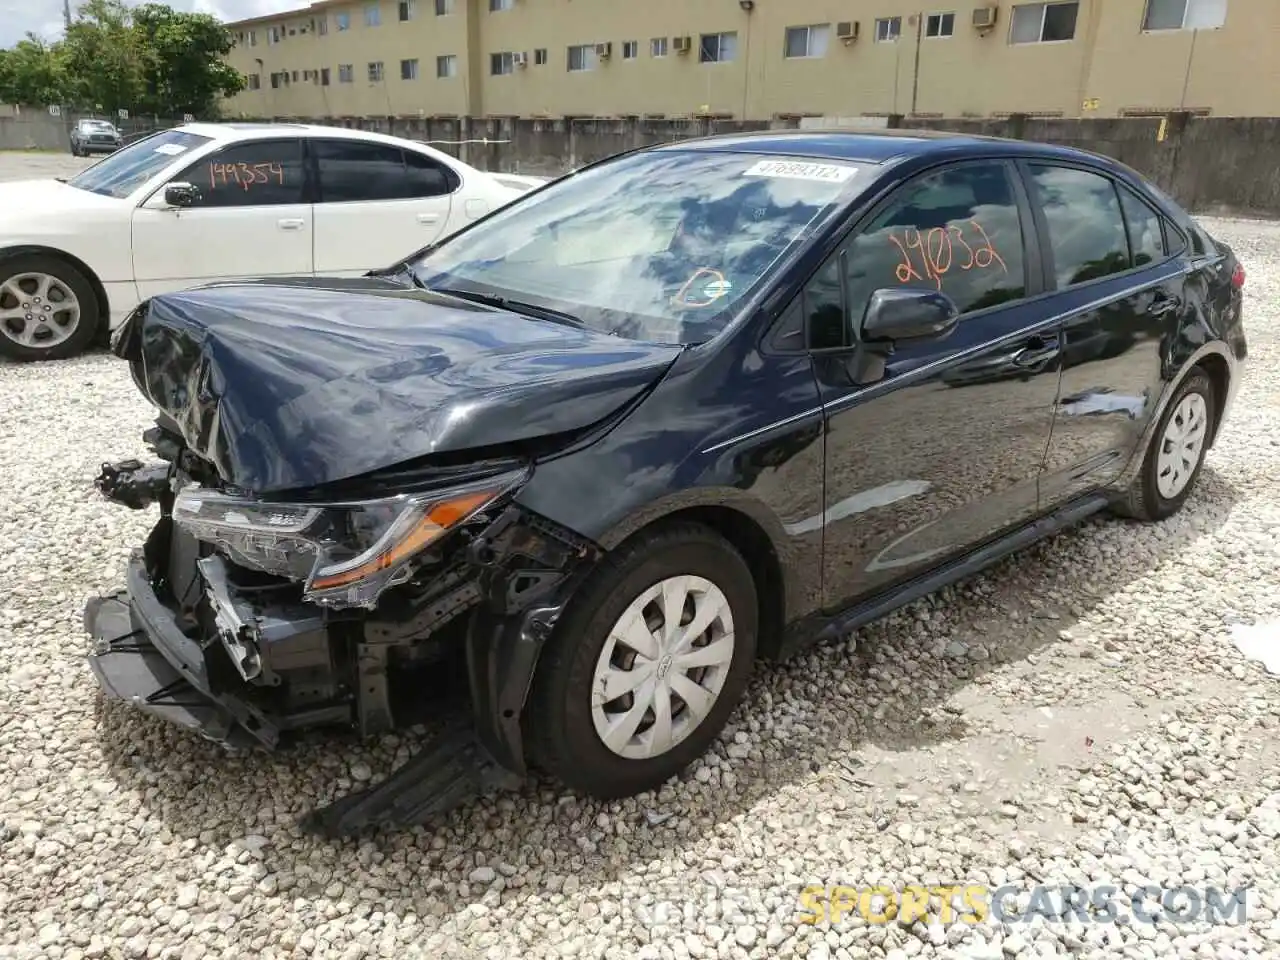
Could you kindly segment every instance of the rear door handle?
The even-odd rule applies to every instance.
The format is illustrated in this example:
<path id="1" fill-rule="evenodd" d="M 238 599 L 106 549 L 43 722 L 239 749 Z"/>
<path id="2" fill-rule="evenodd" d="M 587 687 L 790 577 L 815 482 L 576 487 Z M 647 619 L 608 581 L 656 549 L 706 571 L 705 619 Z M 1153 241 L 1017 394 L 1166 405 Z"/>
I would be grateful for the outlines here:
<path id="1" fill-rule="evenodd" d="M 305 225 L 305 220 L 300 218 L 295 219 L 279 219 L 278 224 L 279 228 L 283 230 L 301 230 Z"/>
<path id="2" fill-rule="evenodd" d="M 1038 336 L 1033 338 L 1010 358 L 1012 363 L 1018 367 L 1033 368 L 1042 365 L 1057 356 L 1061 351 L 1060 341 L 1057 336 L 1050 338 Z"/>
<path id="3" fill-rule="evenodd" d="M 417 214 L 417 221 L 422 224 L 427 225 L 439 223 L 440 216 L 438 214 L 430 213 Z"/>

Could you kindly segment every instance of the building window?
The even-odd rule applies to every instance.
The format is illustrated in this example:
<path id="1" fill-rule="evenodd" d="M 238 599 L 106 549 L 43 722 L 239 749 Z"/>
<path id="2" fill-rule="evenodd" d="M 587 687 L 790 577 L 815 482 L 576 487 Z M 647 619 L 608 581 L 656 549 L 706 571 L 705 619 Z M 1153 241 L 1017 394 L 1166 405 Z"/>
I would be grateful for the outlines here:
<path id="1" fill-rule="evenodd" d="M 929 14 L 926 21 L 926 36 L 932 38 L 940 38 L 953 37 L 954 31 L 955 13 L 950 13 Z"/>
<path id="2" fill-rule="evenodd" d="M 256 73 L 247 76 L 247 88 L 250 90 L 259 90 L 261 85 L 260 82 L 260 75 Z"/>
<path id="3" fill-rule="evenodd" d="M 364 10 L 364 23 L 366 27 L 375 27 L 380 25 L 380 6 L 376 3 L 370 3 L 365 5 Z"/>
<path id="4" fill-rule="evenodd" d="M 535 56 L 535 65 L 546 65 L 548 62 L 548 52 L 546 48 L 538 48 L 534 50 Z"/>
<path id="5" fill-rule="evenodd" d="M 402 80 L 414 80 L 418 79 L 418 59 L 407 59 L 400 61 L 400 71 Z"/>
<path id="6" fill-rule="evenodd" d="M 1079 5 L 1078 0 L 1069 2 L 1037 3 L 1014 6 L 1011 25 L 1010 42 L 1016 44 L 1024 43 L 1069 41 L 1074 38 Z"/>
<path id="7" fill-rule="evenodd" d="M 294 70 L 292 73 L 292 82 L 298 82 L 298 71 Z"/>
<path id="8" fill-rule="evenodd" d="M 248 34 L 248 45 L 251 47 L 256 47 L 257 43 L 257 35 L 256 30 L 250 30 Z"/>
<path id="9" fill-rule="evenodd" d="M 379 61 L 377 62 L 369 62 L 367 68 L 368 78 L 369 82 L 382 82 L 384 74 L 383 67 L 383 62 Z"/>
<path id="10" fill-rule="evenodd" d="M 625 60 L 633 60 L 638 58 L 638 41 L 624 41 L 622 45 L 622 58 Z"/>
<path id="11" fill-rule="evenodd" d="M 593 70 L 596 64 L 595 48 L 593 44 L 587 44 L 568 47 L 567 68 L 569 72 L 581 72 Z"/>
<path id="12" fill-rule="evenodd" d="M 353 83 L 353 64 L 340 64 L 338 68 L 338 75 L 339 83 Z"/>
<path id="13" fill-rule="evenodd" d="M 335 15 L 336 22 L 338 31 L 345 31 L 349 29 L 350 23 L 350 15 L 344 12 L 340 12 Z"/>
<path id="14" fill-rule="evenodd" d="M 515 58 L 513 52 L 500 52 L 491 54 L 490 71 L 492 76 L 507 75 L 512 74 L 514 70 Z"/>
<path id="15" fill-rule="evenodd" d="M 733 32 L 712 34 L 703 34 L 700 39 L 699 61 L 703 63 L 722 62 L 728 62 L 735 59 L 737 46 L 737 34 Z"/>
<path id="16" fill-rule="evenodd" d="M 270 85 L 272 89 L 278 89 L 280 86 L 280 74 L 273 71 L 270 75 Z"/>
<path id="17" fill-rule="evenodd" d="M 1213 29 L 1222 27 L 1226 21 L 1228 0 L 1148 0 L 1142 28 L 1148 31 L 1190 29 Z"/>
<path id="18" fill-rule="evenodd" d="M 650 46 L 651 56 L 655 58 L 662 58 L 668 56 L 668 38 L 664 36 L 651 39 Z"/>
<path id="19" fill-rule="evenodd" d="M 451 15 L 454 11 L 454 0 L 435 0 L 435 15 L 440 16 Z"/>
<path id="20" fill-rule="evenodd" d="M 328 29 L 327 16 L 322 16 L 316 21 L 317 34 L 321 36 L 327 35 Z"/>
<path id="21" fill-rule="evenodd" d="M 444 55 L 436 57 L 436 77 L 442 79 L 448 79 L 456 77 L 457 73 L 457 59 L 456 55 Z"/>
<path id="22" fill-rule="evenodd" d="M 399 0 L 398 5 L 398 18 L 400 22 L 406 22 L 412 20 L 414 15 L 414 0 Z"/>
<path id="23" fill-rule="evenodd" d="M 508 11 L 514 8 L 514 0 L 489 0 L 489 11 L 493 12 Z"/>
<path id="24" fill-rule="evenodd" d="M 901 17 L 899 17 L 883 18 L 875 20 L 875 42 L 890 42 L 897 41 L 901 35 Z"/>
<path id="25" fill-rule="evenodd" d="M 321 68 L 320 73 L 320 82 L 322 86 L 330 86 L 330 68 Z"/>
<path id="26" fill-rule="evenodd" d="M 784 56 L 789 59 L 824 57 L 827 51 L 829 35 L 829 24 L 788 27 L 785 33 L 785 47 Z"/>

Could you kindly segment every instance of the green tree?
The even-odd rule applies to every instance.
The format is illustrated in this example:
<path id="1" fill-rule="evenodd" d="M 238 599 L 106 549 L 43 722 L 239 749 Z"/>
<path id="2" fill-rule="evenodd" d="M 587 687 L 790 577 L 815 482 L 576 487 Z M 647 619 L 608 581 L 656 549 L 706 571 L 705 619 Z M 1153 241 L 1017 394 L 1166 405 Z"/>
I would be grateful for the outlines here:
<path id="1" fill-rule="evenodd" d="M 68 95 L 65 69 L 58 51 L 33 34 L 28 34 L 26 39 L 20 41 L 10 50 L 0 51 L 0 102 L 34 105 L 67 103 Z"/>
<path id="2" fill-rule="evenodd" d="M 244 79 L 223 60 L 234 46 L 230 31 L 210 15 L 178 12 L 163 4 L 150 3 L 133 9 L 120 0 L 89 0 L 80 7 L 63 40 L 50 46 L 32 34 L 9 50 L 0 50 L 0 101 L 37 105 L 56 103 L 114 112 L 120 108 L 171 117 L 186 113 L 214 117 L 219 99 L 242 90 Z"/>
<path id="3" fill-rule="evenodd" d="M 59 47 L 70 82 L 71 100 L 79 106 L 101 107 L 113 113 L 119 108 L 133 109 L 143 95 L 145 51 L 132 24 L 129 9 L 121 0 L 90 0 L 79 8 L 76 19 L 70 24 Z"/>
<path id="4" fill-rule="evenodd" d="M 145 82 L 146 95 L 143 107 L 148 112 L 190 113 L 205 117 L 216 114 L 218 98 L 232 95 L 244 88 L 244 78 L 223 59 L 232 49 L 234 39 L 225 26 L 208 14 L 179 12 L 165 5 L 152 3 L 140 6 L 133 11 L 133 22 L 146 55 Z"/>

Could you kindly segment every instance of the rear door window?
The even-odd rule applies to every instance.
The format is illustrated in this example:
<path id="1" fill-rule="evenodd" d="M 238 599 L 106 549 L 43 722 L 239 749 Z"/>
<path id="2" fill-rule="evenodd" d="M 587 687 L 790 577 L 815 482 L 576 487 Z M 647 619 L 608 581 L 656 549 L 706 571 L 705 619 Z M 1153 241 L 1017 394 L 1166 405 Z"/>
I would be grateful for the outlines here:
<path id="1" fill-rule="evenodd" d="M 1052 261 L 1058 289 L 1063 289 L 1126 271 L 1132 266 L 1128 238 L 1120 201 L 1114 182 L 1102 175 L 1074 168 L 1042 164 L 1030 164 L 1029 169 L 1047 224 Z"/>
<path id="2" fill-rule="evenodd" d="M 1162 218 L 1147 204 L 1126 188 L 1121 187 L 1119 191 L 1134 267 L 1161 262 L 1167 254 Z"/>
<path id="3" fill-rule="evenodd" d="M 452 192 L 457 183 L 456 175 L 432 158 L 391 145 L 353 140 L 320 140 L 311 141 L 318 171 L 321 202 L 388 201 L 441 196 Z"/>

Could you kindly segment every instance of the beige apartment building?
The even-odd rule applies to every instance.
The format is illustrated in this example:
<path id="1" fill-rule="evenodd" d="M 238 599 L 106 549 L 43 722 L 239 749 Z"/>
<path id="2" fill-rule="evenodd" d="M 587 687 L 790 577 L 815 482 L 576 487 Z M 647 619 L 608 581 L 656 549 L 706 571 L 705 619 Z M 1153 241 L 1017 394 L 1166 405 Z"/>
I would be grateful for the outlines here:
<path id="1" fill-rule="evenodd" d="M 322 0 L 291 12 L 230 24 L 238 42 L 229 61 L 248 78 L 249 88 L 228 102 L 227 115 L 251 117 L 437 116 L 668 117 L 707 115 L 756 120 L 798 116 L 854 117 L 893 114 L 981 118 L 1016 113 L 1064 117 L 1141 115 L 1183 109 L 1219 116 L 1280 116 L 1280 0 L 1059 0 L 1055 2 L 938 2 L 923 7 L 920 0 Z"/>

